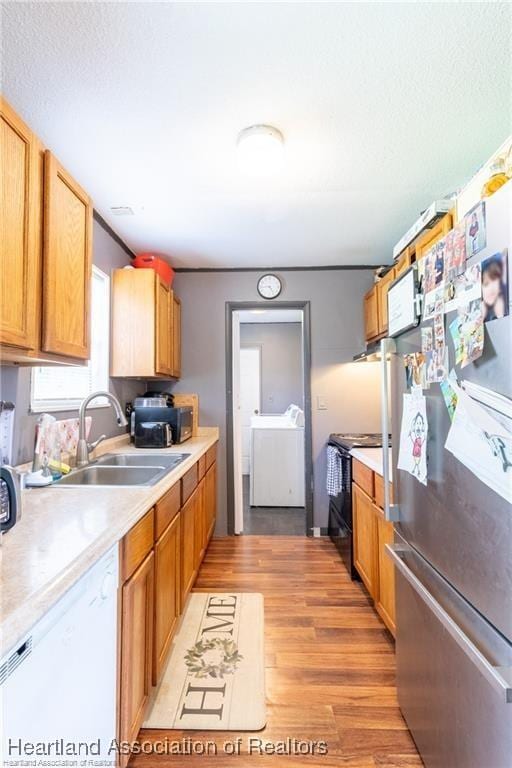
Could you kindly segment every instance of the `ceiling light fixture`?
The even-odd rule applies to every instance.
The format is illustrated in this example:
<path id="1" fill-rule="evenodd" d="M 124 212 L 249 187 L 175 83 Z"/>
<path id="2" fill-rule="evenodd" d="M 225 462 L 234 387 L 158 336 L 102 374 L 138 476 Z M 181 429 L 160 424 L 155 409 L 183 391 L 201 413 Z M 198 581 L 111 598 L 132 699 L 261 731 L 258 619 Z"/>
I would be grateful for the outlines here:
<path id="1" fill-rule="evenodd" d="M 248 127 L 244 129 L 238 134 L 237 143 L 237 153 L 239 168 L 253 176 L 266 176 L 276 171 L 282 166 L 284 157 L 284 136 L 276 127 L 261 124 Z"/>

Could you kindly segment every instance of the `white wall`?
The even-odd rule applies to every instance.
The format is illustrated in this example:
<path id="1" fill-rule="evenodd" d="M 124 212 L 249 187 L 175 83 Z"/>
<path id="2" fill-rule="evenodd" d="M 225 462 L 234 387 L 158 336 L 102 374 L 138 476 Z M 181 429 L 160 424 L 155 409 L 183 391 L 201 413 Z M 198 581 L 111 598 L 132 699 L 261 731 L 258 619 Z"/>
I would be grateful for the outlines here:
<path id="1" fill-rule="evenodd" d="M 302 323 L 242 323 L 240 327 L 240 341 L 242 346 L 261 346 L 261 413 L 283 413 L 292 402 L 303 407 L 302 333 Z"/>

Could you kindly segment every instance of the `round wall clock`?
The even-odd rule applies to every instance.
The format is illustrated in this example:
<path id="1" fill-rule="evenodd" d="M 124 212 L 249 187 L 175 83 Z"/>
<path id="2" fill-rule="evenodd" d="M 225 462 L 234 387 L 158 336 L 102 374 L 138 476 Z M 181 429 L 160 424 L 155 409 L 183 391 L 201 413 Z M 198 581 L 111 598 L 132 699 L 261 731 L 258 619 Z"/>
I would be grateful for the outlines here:
<path id="1" fill-rule="evenodd" d="M 267 274 L 259 278 L 257 285 L 258 292 L 263 299 L 275 299 L 281 293 L 282 285 L 280 278 L 273 274 Z"/>

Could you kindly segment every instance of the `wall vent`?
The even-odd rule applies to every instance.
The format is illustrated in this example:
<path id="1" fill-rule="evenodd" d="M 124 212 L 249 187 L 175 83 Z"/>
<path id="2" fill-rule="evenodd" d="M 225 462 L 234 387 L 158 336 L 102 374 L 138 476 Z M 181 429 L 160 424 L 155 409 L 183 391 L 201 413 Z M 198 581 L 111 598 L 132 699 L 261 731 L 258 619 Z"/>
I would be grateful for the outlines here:
<path id="1" fill-rule="evenodd" d="M 133 209 L 129 206 L 111 206 L 110 209 L 113 215 L 120 216 L 129 216 L 134 215 Z"/>

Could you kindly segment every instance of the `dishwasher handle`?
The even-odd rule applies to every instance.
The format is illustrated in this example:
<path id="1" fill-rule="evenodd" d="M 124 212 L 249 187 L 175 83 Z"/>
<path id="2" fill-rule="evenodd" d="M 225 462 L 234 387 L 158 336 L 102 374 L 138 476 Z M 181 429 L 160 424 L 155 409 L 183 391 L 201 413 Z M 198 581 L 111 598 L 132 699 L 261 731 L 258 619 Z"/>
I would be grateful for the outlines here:
<path id="1" fill-rule="evenodd" d="M 457 624 L 407 565 L 403 558 L 411 551 L 402 545 L 392 544 L 386 544 L 386 551 L 397 569 L 440 622 L 445 629 L 455 641 L 460 648 L 478 669 L 480 673 L 484 676 L 503 697 L 506 703 L 512 703 L 512 668 L 495 666 L 488 660 Z"/>

